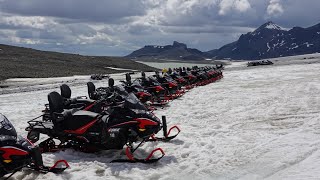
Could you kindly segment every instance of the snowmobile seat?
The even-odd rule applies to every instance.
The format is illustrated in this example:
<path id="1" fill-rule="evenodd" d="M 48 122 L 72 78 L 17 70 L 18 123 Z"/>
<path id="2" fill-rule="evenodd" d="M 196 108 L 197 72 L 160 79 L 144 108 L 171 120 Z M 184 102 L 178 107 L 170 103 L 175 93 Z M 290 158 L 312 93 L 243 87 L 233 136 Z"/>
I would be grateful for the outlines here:
<path id="1" fill-rule="evenodd" d="M 88 94 L 90 99 L 96 99 L 96 92 L 95 94 L 96 89 L 94 84 L 92 82 L 88 82 L 87 84 L 88 90 Z"/>
<path id="2" fill-rule="evenodd" d="M 49 93 L 48 96 L 49 106 L 50 110 L 50 114 L 57 113 L 62 113 L 64 109 L 63 110 L 64 106 L 64 101 L 61 95 L 58 93 L 54 91 L 54 92 Z"/>
<path id="3" fill-rule="evenodd" d="M 61 96 L 64 98 L 68 99 L 71 98 L 71 90 L 69 86 L 65 84 L 62 84 L 60 87 L 61 92 Z"/>

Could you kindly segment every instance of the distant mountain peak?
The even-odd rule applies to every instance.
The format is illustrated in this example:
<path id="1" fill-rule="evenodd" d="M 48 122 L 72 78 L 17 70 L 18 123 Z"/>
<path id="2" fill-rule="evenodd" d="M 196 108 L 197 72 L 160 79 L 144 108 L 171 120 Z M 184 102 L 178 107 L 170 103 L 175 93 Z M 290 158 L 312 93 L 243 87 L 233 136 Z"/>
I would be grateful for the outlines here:
<path id="1" fill-rule="evenodd" d="M 270 21 L 265 23 L 255 30 L 255 31 L 244 34 L 241 35 L 237 41 L 233 42 L 222 47 L 217 50 L 207 52 L 210 54 L 209 58 L 221 59 L 225 58 L 238 59 L 244 59 L 249 60 L 271 58 L 288 56 L 305 54 L 309 54 L 319 52 L 320 46 L 320 23 L 316 25 L 309 27 L 305 28 L 299 27 L 295 27 L 291 29 L 285 29 L 278 25 Z"/>
<path id="2" fill-rule="evenodd" d="M 177 42 L 179 41 L 174 41 L 172 45 L 159 46 L 155 45 L 149 45 L 137 50 L 126 56 L 132 59 L 138 59 L 136 58 L 143 59 L 160 59 L 189 60 L 204 60 L 206 55 L 202 52 L 196 49 L 191 48 L 187 48 L 187 45 L 183 43 Z"/>
<path id="3" fill-rule="evenodd" d="M 269 21 L 267 22 L 259 27 L 260 28 L 258 28 L 254 31 L 259 31 L 265 29 L 275 30 L 286 31 L 286 29 L 285 29 L 271 21 Z"/>
<path id="4" fill-rule="evenodd" d="M 173 43 L 173 47 L 181 47 L 186 49 L 187 47 L 187 45 L 183 43 L 177 42 L 179 41 L 174 41 Z"/>

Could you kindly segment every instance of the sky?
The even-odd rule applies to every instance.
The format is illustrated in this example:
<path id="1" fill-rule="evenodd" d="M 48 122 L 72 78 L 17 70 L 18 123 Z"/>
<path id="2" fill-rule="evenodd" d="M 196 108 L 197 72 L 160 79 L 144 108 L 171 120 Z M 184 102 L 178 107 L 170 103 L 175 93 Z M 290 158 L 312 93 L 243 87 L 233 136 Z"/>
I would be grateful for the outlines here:
<path id="1" fill-rule="evenodd" d="M 205 51 L 215 49 L 237 40 L 240 35 L 252 31 L 269 20 L 285 28 L 291 28 L 295 26 L 308 27 L 320 23 L 319 0 L 89 0 L 0 0 L 0 44 L 14 45 L 52 51 L 66 52 L 85 55 L 96 55 L 123 56 L 146 45 L 167 45 L 177 41 L 185 43 L 190 47 Z"/>

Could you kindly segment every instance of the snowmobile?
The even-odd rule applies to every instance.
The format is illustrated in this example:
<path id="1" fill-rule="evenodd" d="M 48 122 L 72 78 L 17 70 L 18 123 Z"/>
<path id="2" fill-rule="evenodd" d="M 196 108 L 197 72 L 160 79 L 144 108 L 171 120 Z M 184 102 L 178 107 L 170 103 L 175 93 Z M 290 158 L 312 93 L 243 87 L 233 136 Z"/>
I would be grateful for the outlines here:
<path id="1" fill-rule="evenodd" d="M 111 106 L 106 110 L 101 113 L 97 113 L 75 109 L 67 110 L 63 109 L 63 99 L 59 93 L 55 92 L 49 93 L 48 98 L 51 116 L 51 121 L 42 121 L 32 120 L 28 122 L 29 126 L 25 129 L 28 131 L 28 137 L 33 143 L 38 141 L 40 134 L 44 134 L 50 137 L 38 145 L 44 152 L 50 152 L 62 149 L 69 148 L 85 152 L 94 152 L 102 150 L 117 149 L 123 149 L 123 145 L 127 145 L 126 154 L 129 159 L 121 159 L 111 161 L 113 162 L 137 162 L 148 163 L 157 161 L 163 157 L 164 153 L 162 149 L 158 148 L 151 152 L 149 156 L 145 159 L 138 159 L 133 156 L 133 152 L 144 142 L 150 141 L 153 136 L 162 129 L 167 131 L 166 124 L 161 124 L 160 120 L 146 109 L 144 105 L 139 101 L 133 93 L 128 93 L 120 86 L 112 88 L 117 89 L 107 98 L 110 102 L 114 101 L 114 106 Z M 166 141 L 175 138 L 181 130 L 178 127 L 174 126 L 166 133 L 166 137 L 153 139 Z M 151 158 L 156 151 L 162 152 L 162 156 L 155 158 Z M 179 132 L 173 136 L 169 136 L 172 129 L 175 129 Z M 132 145 L 136 142 L 140 142 L 136 148 Z M 122 103 L 115 102 L 118 99 L 123 99 Z M 57 146 L 54 139 L 59 140 L 60 142 Z"/>
<path id="2" fill-rule="evenodd" d="M 182 86 L 186 86 L 187 85 L 187 81 L 177 73 L 175 72 L 169 74 L 168 75 Z"/>
<path id="3" fill-rule="evenodd" d="M 146 77 L 145 73 L 143 71 L 142 74 L 141 72 L 142 76 L 143 77 L 135 79 L 133 82 L 136 82 L 140 84 L 144 87 L 144 89 L 152 95 L 151 104 L 155 106 L 162 106 L 167 104 L 169 99 L 164 99 L 165 95 L 166 95 L 166 91 L 157 80 L 153 77 Z"/>
<path id="4" fill-rule="evenodd" d="M 6 179 L 10 178 L 14 173 L 21 170 L 25 168 L 34 170 L 43 173 L 51 172 L 56 173 L 60 173 L 70 166 L 68 164 L 65 160 L 60 160 L 55 163 L 53 167 L 48 167 L 43 165 L 42 157 L 40 151 L 38 147 L 33 145 L 29 140 L 17 135 L 17 133 L 15 129 L 8 119 L 4 115 L 0 114 L 0 178 L 6 175 L 12 173 Z M 57 168 L 63 163 L 64 168 Z"/>
<path id="5" fill-rule="evenodd" d="M 196 85 L 197 77 L 192 74 L 188 71 L 184 71 L 181 69 L 179 69 L 178 72 L 178 74 L 186 80 L 188 85 L 184 86 L 187 88 L 185 89 L 191 89 L 195 87 Z"/>
<path id="6" fill-rule="evenodd" d="M 155 77 L 156 79 L 161 85 L 163 87 L 166 89 L 168 94 L 175 94 L 178 89 L 178 87 L 177 82 L 176 82 L 171 78 L 160 75 L 158 71 L 156 71 L 154 76 L 153 74 L 154 79 Z"/>
<path id="7" fill-rule="evenodd" d="M 198 69 L 196 70 L 192 70 L 191 73 L 195 76 L 197 77 L 197 86 L 202 86 L 208 84 L 206 83 L 209 78 L 206 72 L 202 70 Z"/>
<path id="8" fill-rule="evenodd" d="M 161 86 L 165 88 L 166 92 L 166 98 L 170 99 L 174 99 L 179 97 L 182 96 L 183 92 L 181 89 L 181 85 L 180 85 L 172 78 L 168 75 L 167 74 L 161 75 L 156 70 L 155 75 L 153 75 L 160 84 L 161 82 Z"/>
<path id="9" fill-rule="evenodd" d="M 126 81 L 120 81 L 126 90 L 127 92 L 131 93 L 131 92 L 135 94 L 140 101 L 146 105 L 147 102 L 151 100 L 152 96 L 150 93 L 143 89 L 143 88 L 139 82 L 137 81 L 132 82 L 131 79 L 131 77 L 129 73 L 127 73 L 126 76 Z"/>

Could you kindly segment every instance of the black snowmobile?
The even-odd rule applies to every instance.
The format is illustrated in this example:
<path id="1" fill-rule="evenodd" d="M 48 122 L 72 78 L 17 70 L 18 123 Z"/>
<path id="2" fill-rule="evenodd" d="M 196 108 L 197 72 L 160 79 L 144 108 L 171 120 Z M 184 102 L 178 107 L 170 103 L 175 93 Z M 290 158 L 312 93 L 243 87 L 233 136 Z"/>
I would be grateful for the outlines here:
<path id="1" fill-rule="evenodd" d="M 127 92 L 131 93 L 131 92 L 135 94 L 140 101 L 145 104 L 152 99 L 152 95 L 144 89 L 138 81 L 131 81 L 131 77 L 129 73 L 127 73 L 126 76 L 126 81 L 120 81 L 126 90 Z"/>
<path id="2" fill-rule="evenodd" d="M 197 79 L 198 78 L 191 73 L 192 72 L 185 70 L 187 69 L 183 70 L 182 68 L 178 68 L 176 72 L 187 81 L 186 89 L 191 89 L 195 87 L 196 85 Z"/>
<path id="3" fill-rule="evenodd" d="M 185 92 L 182 88 L 183 85 L 179 83 L 180 81 L 179 82 L 172 78 L 169 74 L 165 73 L 161 75 L 156 70 L 155 75 L 153 75 L 160 84 L 161 82 L 161 86 L 165 88 L 166 92 L 166 94 L 165 98 L 170 99 L 172 99 L 171 100 L 182 96 Z M 185 81 L 182 77 L 183 81 Z"/>
<path id="4" fill-rule="evenodd" d="M 71 148 L 85 152 L 95 152 L 100 150 L 117 149 L 123 149 L 123 145 L 127 145 L 126 155 L 128 159 L 115 160 L 111 162 L 139 162 L 148 163 L 157 161 L 163 157 L 164 153 L 161 148 L 156 149 L 145 159 L 135 159 L 132 153 L 144 142 L 148 141 L 162 128 L 166 131 L 166 126 L 160 122 L 160 120 L 146 109 L 144 105 L 139 101 L 133 93 L 128 93 L 120 86 L 112 88 L 117 89 L 107 99 L 111 102 L 116 102 L 102 113 L 97 113 L 75 109 L 67 110 L 63 109 L 63 99 L 60 94 L 56 92 L 52 92 L 48 94 L 49 107 L 52 119 L 49 121 L 41 121 L 33 120 L 28 122 L 29 126 L 25 129 L 29 132 L 27 137 L 33 142 L 37 142 L 41 133 L 50 136 L 47 140 L 43 141 L 39 145 L 43 152 L 54 151 L 67 148 Z M 161 151 L 162 157 L 152 159 L 152 156 L 155 151 Z M 169 140 L 177 136 L 168 137 L 171 128 L 164 138 L 156 138 L 156 140 Z M 141 142 L 137 147 L 132 146 L 134 142 Z M 56 145 L 54 139 L 60 140 L 60 144 Z M 117 103 L 117 99 L 122 99 L 122 103 Z M 178 127 L 173 127 L 179 131 Z"/>
<path id="5" fill-rule="evenodd" d="M 48 167 L 43 165 L 42 157 L 40 151 L 38 147 L 33 145 L 29 140 L 17 135 L 15 129 L 10 122 L 4 115 L 0 114 L 0 179 L 7 174 L 12 174 L 5 178 L 7 179 L 10 177 L 16 172 L 25 168 L 30 169 L 44 173 L 51 172 L 56 173 L 60 173 L 70 166 L 68 164 L 65 160 L 60 160 L 56 162 L 54 166 Z M 64 168 L 57 168 L 63 163 Z"/>
<path id="6" fill-rule="evenodd" d="M 151 98 L 152 105 L 161 105 L 159 106 L 165 105 L 169 102 L 165 100 L 164 101 L 165 94 L 166 96 L 166 91 L 156 79 L 157 78 L 151 77 L 146 77 L 145 73 L 143 71 L 142 74 L 141 72 L 142 76 L 143 77 L 135 79 L 133 82 L 136 82 L 140 84 L 148 92 L 152 95 L 152 100 Z"/>

